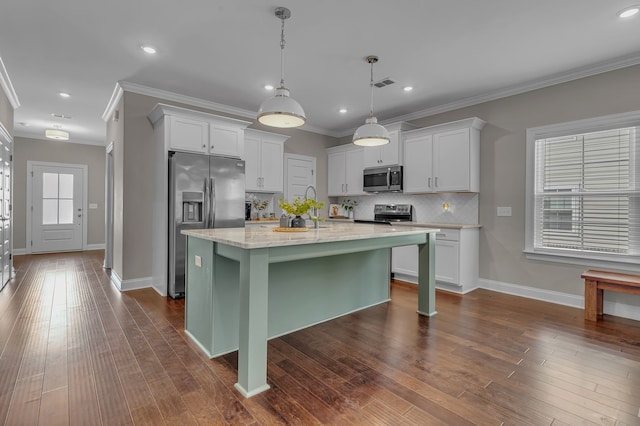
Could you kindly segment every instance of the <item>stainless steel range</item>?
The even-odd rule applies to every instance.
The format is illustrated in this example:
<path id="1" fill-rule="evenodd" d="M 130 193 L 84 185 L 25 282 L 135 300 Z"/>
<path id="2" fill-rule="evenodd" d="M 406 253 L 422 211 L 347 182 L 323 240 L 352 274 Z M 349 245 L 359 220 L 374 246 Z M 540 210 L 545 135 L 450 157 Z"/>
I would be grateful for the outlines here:
<path id="1" fill-rule="evenodd" d="M 354 220 L 355 223 L 369 223 L 390 225 L 394 222 L 403 222 L 412 221 L 413 217 L 413 210 L 411 204 L 375 204 L 374 209 L 374 220 Z"/>

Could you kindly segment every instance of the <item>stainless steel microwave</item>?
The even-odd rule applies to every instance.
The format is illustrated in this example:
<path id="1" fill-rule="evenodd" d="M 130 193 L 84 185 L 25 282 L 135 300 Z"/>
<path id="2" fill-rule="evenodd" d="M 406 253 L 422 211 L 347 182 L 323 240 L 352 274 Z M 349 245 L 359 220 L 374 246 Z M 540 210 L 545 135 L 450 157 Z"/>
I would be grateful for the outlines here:
<path id="1" fill-rule="evenodd" d="M 363 176 L 363 190 L 366 192 L 402 192 L 403 188 L 403 166 L 389 166 L 387 167 L 377 167 L 364 169 Z"/>

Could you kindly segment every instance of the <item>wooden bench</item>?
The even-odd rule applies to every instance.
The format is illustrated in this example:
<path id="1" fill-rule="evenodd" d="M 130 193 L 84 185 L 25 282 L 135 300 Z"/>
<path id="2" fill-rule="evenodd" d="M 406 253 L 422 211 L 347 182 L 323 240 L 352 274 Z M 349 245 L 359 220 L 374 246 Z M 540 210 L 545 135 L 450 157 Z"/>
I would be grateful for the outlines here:
<path id="1" fill-rule="evenodd" d="M 584 303 L 585 303 L 584 314 L 586 320 L 595 321 L 602 317 L 603 311 L 603 290 L 606 290 L 625 293 L 640 295 L 640 276 L 628 274 L 595 270 L 587 270 L 580 276 L 585 280 Z"/>

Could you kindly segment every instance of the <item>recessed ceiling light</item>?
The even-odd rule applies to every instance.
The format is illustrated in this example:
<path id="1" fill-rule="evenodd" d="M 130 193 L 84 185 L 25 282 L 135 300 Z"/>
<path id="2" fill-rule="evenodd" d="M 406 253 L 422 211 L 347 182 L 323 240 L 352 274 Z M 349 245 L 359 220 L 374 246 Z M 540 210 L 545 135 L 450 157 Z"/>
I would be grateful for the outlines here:
<path id="1" fill-rule="evenodd" d="M 411 86 L 406 86 L 402 89 L 406 92 L 409 92 L 413 90 L 413 87 Z"/>
<path id="2" fill-rule="evenodd" d="M 63 97 L 64 98 L 68 98 L 72 96 L 69 93 L 65 92 L 61 92 L 63 91 L 59 92 L 59 96 Z"/>
<path id="3" fill-rule="evenodd" d="M 150 54 L 154 54 L 158 51 L 153 47 L 148 45 L 142 45 L 141 48 L 145 53 Z"/>
<path id="4" fill-rule="evenodd" d="M 347 113 L 347 109 L 346 108 L 342 108 L 338 111 L 343 114 Z"/>
<path id="5" fill-rule="evenodd" d="M 273 90 L 274 88 L 274 86 L 269 84 L 266 84 L 264 87 L 264 89 L 269 90 Z"/>
<path id="6" fill-rule="evenodd" d="M 623 18 L 628 18 L 633 16 L 640 12 L 640 6 L 634 5 L 636 6 L 631 6 L 626 8 L 622 10 L 617 13 L 618 17 Z"/>

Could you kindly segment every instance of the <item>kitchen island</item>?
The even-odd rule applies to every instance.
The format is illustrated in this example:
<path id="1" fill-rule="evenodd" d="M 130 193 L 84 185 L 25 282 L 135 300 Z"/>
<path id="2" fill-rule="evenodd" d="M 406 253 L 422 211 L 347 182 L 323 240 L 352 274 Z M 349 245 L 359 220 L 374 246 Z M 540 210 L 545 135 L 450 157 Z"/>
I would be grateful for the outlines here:
<path id="1" fill-rule="evenodd" d="M 334 224 L 303 232 L 274 232 L 274 227 L 207 229 L 182 231 L 187 235 L 185 325 L 187 335 L 211 358 L 238 350 L 238 382 L 235 386 L 246 398 L 267 390 L 267 340 L 334 318 L 388 301 L 390 296 L 390 247 L 418 244 L 419 282 L 418 314 L 430 316 L 435 314 L 434 242 L 437 229 L 358 224 Z"/>

